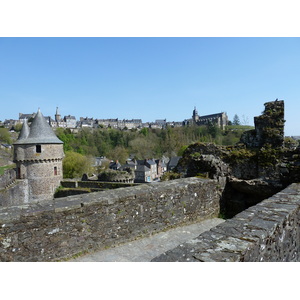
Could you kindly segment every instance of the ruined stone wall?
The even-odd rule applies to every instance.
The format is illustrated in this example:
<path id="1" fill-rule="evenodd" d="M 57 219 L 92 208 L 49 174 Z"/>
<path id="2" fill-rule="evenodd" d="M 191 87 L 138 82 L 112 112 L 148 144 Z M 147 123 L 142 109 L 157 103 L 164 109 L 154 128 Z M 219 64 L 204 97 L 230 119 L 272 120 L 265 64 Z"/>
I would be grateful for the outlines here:
<path id="1" fill-rule="evenodd" d="M 238 214 L 233 218 L 200 235 L 196 238 L 173 249 L 153 259 L 153 261 L 214 262 L 294 262 L 300 261 L 300 184 L 294 183 L 282 191 L 254 206 Z"/>
<path id="2" fill-rule="evenodd" d="M 132 240 L 182 224 L 186 224 L 217 216 L 219 212 L 219 203 L 222 189 L 217 181 L 195 178 L 187 178 L 165 182 L 151 184 L 87 194 L 72 196 L 51 201 L 45 201 L 37 203 L 0 209 L 0 261 L 53 261 L 72 256 L 83 251 L 101 249 Z"/>
<path id="3" fill-rule="evenodd" d="M 277 148 L 283 146 L 284 138 L 284 122 L 285 124 L 284 115 L 284 100 L 277 100 L 272 102 L 268 102 L 264 104 L 265 108 L 264 112 L 259 116 L 254 118 L 255 128 L 254 130 L 251 130 L 244 133 L 241 138 L 241 142 L 245 144 L 248 148 L 260 148 L 266 145 Z"/>

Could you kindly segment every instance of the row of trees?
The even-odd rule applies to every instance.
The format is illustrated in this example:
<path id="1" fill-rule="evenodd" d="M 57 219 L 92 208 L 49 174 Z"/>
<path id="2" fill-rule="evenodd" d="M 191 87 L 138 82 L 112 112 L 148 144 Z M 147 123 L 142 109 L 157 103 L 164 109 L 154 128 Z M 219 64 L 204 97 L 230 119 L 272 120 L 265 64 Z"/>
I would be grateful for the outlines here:
<path id="1" fill-rule="evenodd" d="M 164 155 L 168 157 L 181 155 L 186 146 L 197 141 L 204 142 L 212 142 L 221 145 L 231 145 L 238 142 L 242 133 L 251 127 L 229 125 L 225 132 L 213 124 L 206 126 L 194 126 L 173 128 L 161 129 L 156 129 L 144 128 L 140 130 L 128 130 L 124 131 L 116 129 L 81 129 L 77 134 L 73 133 L 68 129 L 58 128 L 56 131 L 58 138 L 64 142 L 64 152 L 72 151 L 87 156 L 105 156 L 113 160 L 118 160 L 123 164 L 131 154 L 137 159 L 141 159 L 153 157 L 161 157 Z"/>
<path id="2" fill-rule="evenodd" d="M 64 177 L 68 178 L 81 177 L 83 173 L 90 173 L 94 171 L 91 168 L 93 157 L 100 156 L 104 156 L 113 160 L 119 160 L 123 165 L 130 154 L 137 159 L 153 158 L 151 157 L 159 158 L 163 156 L 169 157 L 182 155 L 187 146 L 195 142 L 211 142 L 222 145 L 232 145 L 238 142 L 242 133 L 251 127 L 229 125 L 225 131 L 223 131 L 212 123 L 206 126 L 194 126 L 160 129 L 156 129 L 144 128 L 140 130 L 132 130 L 106 129 L 102 128 L 92 129 L 88 128 L 79 130 L 78 133 L 72 133 L 70 129 L 58 128 L 55 130 L 57 135 L 64 143 L 65 158 L 63 162 L 64 172 Z M 0 142 L 11 144 L 16 137 L 12 137 L 10 132 L 5 128 L 0 128 Z M 16 129 L 20 131 L 21 127 Z"/>

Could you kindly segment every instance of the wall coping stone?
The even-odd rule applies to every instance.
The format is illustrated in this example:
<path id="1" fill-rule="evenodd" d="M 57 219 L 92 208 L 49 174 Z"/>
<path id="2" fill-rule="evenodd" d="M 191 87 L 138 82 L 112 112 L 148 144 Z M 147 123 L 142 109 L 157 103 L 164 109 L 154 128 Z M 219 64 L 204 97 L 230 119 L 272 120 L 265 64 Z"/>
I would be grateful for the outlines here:
<path id="1" fill-rule="evenodd" d="M 293 183 L 282 191 L 256 205 L 249 208 L 238 214 L 232 218 L 191 240 L 153 259 L 152 261 L 192 261 L 196 262 L 253 261 L 300 261 L 300 187 L 300 183 Z"/>
<path id="2" fill-rule="evenodd" d="M 194 178 L 186 178 L 171 181 L 147 184 L 136 186 L 72 196 L 2 208 L 0 208 L 0 261 L 55 261 L 76 255 L 85 251 L 99 250 L 150 235 L 176 226 L 189 224 L 217 216 L 220 210 L 220 200 L 223 189 L 217 180 Z"/>

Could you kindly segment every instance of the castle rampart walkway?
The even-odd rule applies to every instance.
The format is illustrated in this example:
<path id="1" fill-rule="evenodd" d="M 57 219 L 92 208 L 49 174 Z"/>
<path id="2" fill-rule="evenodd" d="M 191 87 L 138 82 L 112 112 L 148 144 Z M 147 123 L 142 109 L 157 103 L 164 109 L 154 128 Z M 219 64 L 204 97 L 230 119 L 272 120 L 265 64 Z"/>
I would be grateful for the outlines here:
<path id="1" fill-rule="evenodd" d="M 225 220 L 217 218 L 213 218 L 189 225 L 179 227 L 155 234 L 149 237 L 140 239 L 112 248 L 88 254 L 69 261 L 74 262 L 150 262 L 155 257 L 163 253 L 176 247 L 182 243 L 186 242 L 198 236 L 202 233 L 224 222 Z"/>

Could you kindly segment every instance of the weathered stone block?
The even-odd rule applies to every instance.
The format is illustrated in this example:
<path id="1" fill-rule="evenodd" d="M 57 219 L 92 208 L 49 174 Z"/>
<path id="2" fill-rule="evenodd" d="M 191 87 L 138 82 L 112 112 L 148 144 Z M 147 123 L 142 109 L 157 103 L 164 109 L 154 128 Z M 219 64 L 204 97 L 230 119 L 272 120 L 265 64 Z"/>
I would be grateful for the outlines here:
<path id="1" fill-rule="evenodd" d="M 23 206 L 0 209 L 0 230 L 2 241 L 0 245 L 0 261 L 51 261 L 61 259 L 89 249 L 100 249 L 135 239 L 139 237 L 152 234 L 177 225 L 194 222 L 218 215 L 221 192 L 217 181 L 213 180 L 194 178 L 189 178 L 159 183 L 152 185 L 140 185 L 134 187 L 66 197 L 40 203 L 31 203 Z"/>
<path id="2" fill-rule="evenodd" d="M 300 184 L 293 184 L 278 194 L 265 200 L 259 204 L 244 211 L 233 218 L 200 235 L 195 239 L 188 242 L 153 259 L 152 261 L 185 261 L 183 258 L 192 256 L 196 260 L 201 262 L 208 261 L 250 261 L 254 262 L 265 261 L 300 261 L 300 199 L 298 195 Z M 288 200 L 293 200 L 289 204 Z"/>

